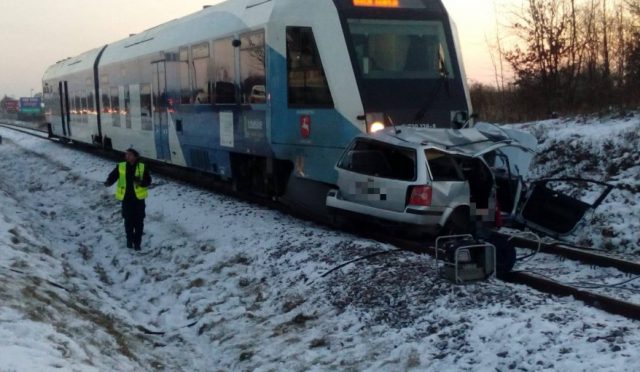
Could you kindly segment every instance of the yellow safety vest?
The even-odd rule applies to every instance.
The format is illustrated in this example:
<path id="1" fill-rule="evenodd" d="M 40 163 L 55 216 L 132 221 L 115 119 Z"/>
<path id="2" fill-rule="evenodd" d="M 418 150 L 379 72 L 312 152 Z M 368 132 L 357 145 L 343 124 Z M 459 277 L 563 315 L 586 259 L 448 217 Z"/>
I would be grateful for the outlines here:
<path id="1" fill-rule="evenodd" d="M 116 193 L 115 195 L 117 200 L 121 201 L 125 199 L 124 198 L 126 191 L 126 162 L 121 162 L 118 167 L 119 171 L 119 178 L 117 184 Z M 134 184 L 134 189 L 137 200 L 141 200 L 145 199 L 148 195 L 148 188 L 144 187 Z M 136 168 L 134 175 L 135 178 L 142 180 L 145 168 L 145 163 L 137 163 Z"/>

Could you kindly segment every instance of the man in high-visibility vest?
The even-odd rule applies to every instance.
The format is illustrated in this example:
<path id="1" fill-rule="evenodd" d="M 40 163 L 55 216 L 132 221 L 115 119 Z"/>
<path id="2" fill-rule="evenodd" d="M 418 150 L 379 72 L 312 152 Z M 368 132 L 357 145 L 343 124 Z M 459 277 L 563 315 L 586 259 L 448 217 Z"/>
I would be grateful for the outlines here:
<path id="1" fill-rule="evenodd" d="M 151 183 L 151 179 L 148 168 L 145 164 L 139 161 L 139 154 L 135 149 L 131 148 L 125 152 L 125 162 L 119 163 L 104 182 L 105 186 L 110 186 L 117 182 L 116 193 L 115 192 L 116 199 L 122 201 L 122 215 L 124 219 L 125 229 L 128 248 L 133 248 L 138 251 L 141 249 L 141 241 L 144 227 L 145 209 L 146 205 L 145 200 L 148 194 L 148 187 Z"/>

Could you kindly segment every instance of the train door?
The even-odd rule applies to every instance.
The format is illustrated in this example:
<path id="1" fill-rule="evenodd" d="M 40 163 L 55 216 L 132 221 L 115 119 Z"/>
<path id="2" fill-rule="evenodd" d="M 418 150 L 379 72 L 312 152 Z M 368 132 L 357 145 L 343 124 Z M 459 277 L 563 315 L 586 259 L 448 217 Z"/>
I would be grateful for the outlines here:
<path id="1" fill-rule="evenodd" d="M 58 84 L 58 92 L 60 111 L 60 121 L 62 129 L 62 132 L 63 136 L 66 136 L 66 107 L 64 97 L 65 97 L 64 92 L 63 83 L 61 80 Z"/>
<path id="2" fill-rule="evenodd" d="M 169 146 L 169 133 L 167 105 L 168 98 L 167 94 L 166 61 L 152 62 L 153 80 L 153 123 L 154 137 L 156 146 L 157 158 L 161 160 L 171 161 L 171 156 Z"/>
<path id="3" fill-rule="evenodd" d="M 70 124 L 71 120 L 70 107 L 70 101 L 68 87 L 68 81 L 59 82 L 60 96 L 62 112 L 61 114 L 62 118 L 63 135 L 66 136 L 71 137 L 71 129 Z"/>

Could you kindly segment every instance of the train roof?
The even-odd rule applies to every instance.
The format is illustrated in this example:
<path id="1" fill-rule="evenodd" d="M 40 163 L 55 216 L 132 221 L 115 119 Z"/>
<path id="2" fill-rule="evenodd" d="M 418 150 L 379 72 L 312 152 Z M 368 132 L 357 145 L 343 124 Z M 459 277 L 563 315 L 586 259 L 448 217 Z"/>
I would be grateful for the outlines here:
<path id="1" fill-rule="evenodd" d="M 256 28 L 266 23 L 270 16 L 273 4 L 273 0 L 230 0 L 216 5 L 207 7 L 190 15 L 164 23 L 122 40 L 110 44 L 101 59 L 101 64 L 108 64 L 119 61 L 128 60 L 156 52 L 217 38 L 231 35 L 235 32 L 249 28 Z"/>
<path id="2" fill-rule="evenodd" d="M 270 22 L 286 21 L 287 18 L 298 20 L 302 17 L 312 24 L 326 29 L 326 23 L 312 15 L 322 14 L 332 8 L 334 12 L 339 8 L 353 7 L 353 0 L 228 0 L 221 3 L 206 7 L 195 13 L 169 21 L 107 45 L 100 60 L 101 66 L 130 60 L 155 53 L 172 51 L 181 46 L 192 45 L 199 42 L 231 36 L 239 32 L 263 27 Z M 103 46 L 74 57 L 57 63 L 45 72 L 43 79 L 59 77 L 83 71 L 90 71 Z M 441 0 L 400 0 L 401 5 L 405 3 L 412 7 L 419 7 L 437 14 L 447 14 Z M 276 46 L 272 46 L 281 53 L 286 53 Z"/>
<path id="3" fill-rule="evenodd" d="M 267 23 L 276 0 L 229 0 L 219 4 L 205 7 L 201 10 L 192 14 L 161 24 L 107 45 L 100 61 L 101 65 L 133 59 L 167 49 L 173 49 L 179 46 L 188 45 L 213 38 L 223 37 L 248 28 L 257 28 Z M 104 47 L 100 47 L 58 62 L 47 69 L 44 75 L 44 80 L 57 76 L 64 76 L 78 72 L 91 70 L 100 51 Z M 279 0 L 291 3 L 294 0 Z"/>
<path id="4" fill-rule="evenodd" d="M 77 56 L 68 58 L 57 62 L 55 64 L 48 67 L 43 76 L 43 80 L 47 80 L 52 77 L 64 76 L 87 70 L 92 70 L 96 59 L 103 47 L 99 47 L 85 52 Z"/>

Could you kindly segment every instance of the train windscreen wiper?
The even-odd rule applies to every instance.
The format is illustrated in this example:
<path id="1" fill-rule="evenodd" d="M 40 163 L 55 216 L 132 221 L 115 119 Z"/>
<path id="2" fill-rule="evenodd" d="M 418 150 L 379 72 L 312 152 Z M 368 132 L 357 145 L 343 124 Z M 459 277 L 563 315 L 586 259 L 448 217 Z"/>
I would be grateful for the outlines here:
<path id="1" fill-rule="evenodd" d="M 440 48 L 438 55 L 439 72 L 440 76 L 438 83 L 432 90 L 427 99 L 420 110 L 416 114 L 414 117 L 414 121 L 419 122 L 423 119 L 426 113 L 431 107 L 438 95 L 442 87 L 442 86 L 446 86 L 447 93 L 449 93 L 449 86 L 448 82 L 449 72 L 446 67 L 444 55 L 442 48 Z"/>

